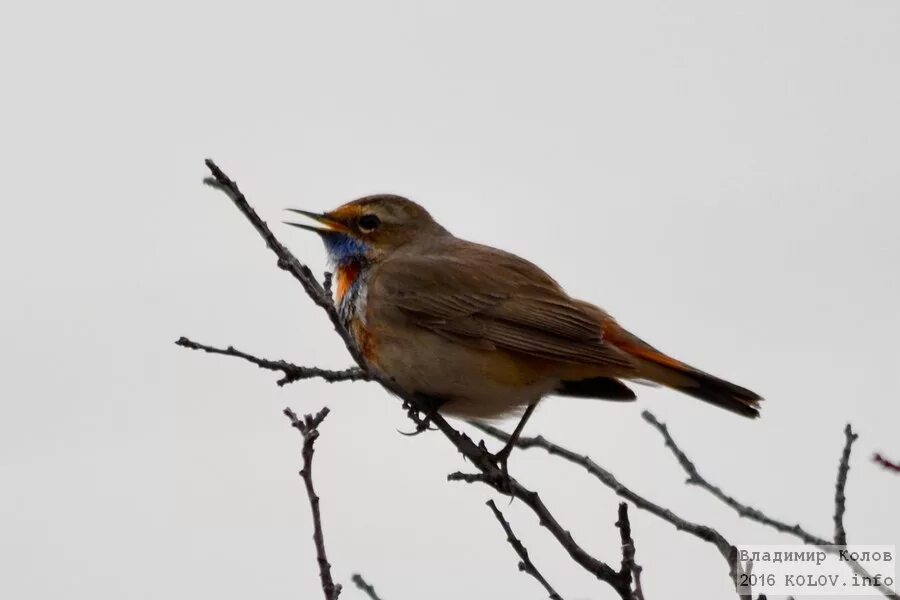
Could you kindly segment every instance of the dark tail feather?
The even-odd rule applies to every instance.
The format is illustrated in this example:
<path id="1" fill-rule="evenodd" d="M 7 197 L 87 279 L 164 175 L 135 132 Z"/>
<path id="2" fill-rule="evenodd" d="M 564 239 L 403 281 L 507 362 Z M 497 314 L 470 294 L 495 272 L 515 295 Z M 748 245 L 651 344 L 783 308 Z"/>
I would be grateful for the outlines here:
<path id="1" fill-rule="evenodd" d="M 641 378 L 661 384 L 714 405 L 744 416 L 754 418 L 759 416 L 759 402 L 763 399 L 754 392 L 703 372 L 664 354 L 619 326 L 614 322 L 610 322 L 604 330 L 604 336 L 618 349 L 639 360 L 637 372 L 634 378 Z"/>
<path id="2" fill-rule="evenodd" d="M 755 418 L 759 417 L 759 403 L 762 399 L 759 395 L 747 389 L 692 368 L 688 367 L 677 371 L 678 378 L 683 382 L 665 384 L 683 393 L 746 417 Z"/>
<path id="3" fill-rule="evenodd" d="M 619 401 L 632 401 L 636 399 L 634 392 L 624 384 L 613 378 L 598 377 L 587 379 L 561 382 L 556 391 L 558 395 L 574 397 L 601 399 Z"/>

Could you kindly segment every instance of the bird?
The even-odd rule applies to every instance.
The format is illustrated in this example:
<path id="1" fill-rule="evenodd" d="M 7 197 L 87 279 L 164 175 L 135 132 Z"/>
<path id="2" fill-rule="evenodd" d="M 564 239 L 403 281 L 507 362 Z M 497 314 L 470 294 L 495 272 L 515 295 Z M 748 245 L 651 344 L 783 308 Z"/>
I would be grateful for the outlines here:
<path id="1" fill-rule="evenodd" d="M 398 195 L 381 194 L 362 197 L 323 214 L 294 208 L 286 210 L 311 218 L 315 225 L 285 221 L 289 225 L 317 233 L 323 240 L 334 275 L 334 301 L 342 324 L 349 331 L 368 368 L 409 396 L 429 398 L 440 414 L 468 420 L 488 421 L 520 415 L 518 425 L 504 448 L 494 456 L 504 463 L 539 401 L 551 395 L 631 402 L 637 397 L 627 383 L 648 383 L 664 386 L 745 417 L 758 417 L 761 398 L 758 394 L 670 357 L 623 328 L 608 312 L 590 303 L 572 297 L 549 275 L 530 261 L 502 250 L 458 238 L 438 223 L 422 205 Z"/>

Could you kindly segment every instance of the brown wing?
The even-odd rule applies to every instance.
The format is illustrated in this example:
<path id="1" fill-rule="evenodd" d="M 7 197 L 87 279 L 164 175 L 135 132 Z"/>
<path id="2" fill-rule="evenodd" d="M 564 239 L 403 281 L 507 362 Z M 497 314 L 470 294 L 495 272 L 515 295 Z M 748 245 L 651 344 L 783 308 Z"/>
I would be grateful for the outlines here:
<path id="1" fill-rule="evenodd" d="M 633 360 L 602 339 L 603 311 L 570 298 L 555 281 L 534 265 L 518 257 L 492 248 L 455 240 L 453 246 L 435 249 L 423 255 L 396 255 L 378 266 L 377 289 L 370 293 L 398 308 L 418 325 L 455 341 L 489 349 L 499 348 L 544 359 L 584 364 L 612 365 L 633 369 Z"/>

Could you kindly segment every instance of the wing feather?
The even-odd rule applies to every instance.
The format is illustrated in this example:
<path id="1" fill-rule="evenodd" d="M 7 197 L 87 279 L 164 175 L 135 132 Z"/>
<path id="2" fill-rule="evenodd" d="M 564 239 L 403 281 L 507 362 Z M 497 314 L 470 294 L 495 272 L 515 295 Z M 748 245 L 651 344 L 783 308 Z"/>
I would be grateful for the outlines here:
<path id="1" fill-rule="evenodd" d="M 432 253 L 392 257 L 377 266 L 378 273 L 372 280 L 377 289 L 372 295 L 396 307 L 417 325 L 450 339 L 476 347 L 490 349 L 498 348 L 550 360 L 633 368 L 633 360 L 603 339 L 603 311 L 570 298 L 555 281 L 534 265 L 518 257 L 492 248 L 455 240 L 457 247 Z"/>

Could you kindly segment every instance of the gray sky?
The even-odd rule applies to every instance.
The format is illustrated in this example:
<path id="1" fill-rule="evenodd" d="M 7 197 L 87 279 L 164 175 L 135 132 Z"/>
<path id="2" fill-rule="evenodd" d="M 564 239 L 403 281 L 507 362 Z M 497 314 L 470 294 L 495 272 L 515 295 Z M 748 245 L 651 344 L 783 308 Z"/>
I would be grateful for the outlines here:
<path id="1" fill-rule="evenodd" d="M 849 478 L 847 526 L 851 543 L 900 543 L 899 479 L 870 464 L 876 449 L 900 459 L 897 359 L 900 239 L 897 235 L 900 141 L 900 6 L 895 2 L 641 2 L 267 3 L 155 2 L 6 3 L 0 10 L 0 65 L 3 75 L 0 147 L 7 212 L 0 224 L 4 282 L 0 313 L 3 417 L 0 421 L 0 596 L 7 598 L 317 598 L 309 508 L 298 476 L 300 439 L 280 413 L 285 404 L 300 412 L 331 406 L 318 447 L 316 468 L 330 558 L 347 598 L 361 598 L 348 576 L 360 570 L 386 599 L 543 598 L 535 582 L 515 570 L 516 559 L 485 504 L 488 489 L 444 481 L 465 464 L 438 434 L 402 438 L 409 425 L 395 400 L 373 385 L 308 383 L 277 389 L 274 376 L 238 361 L 192 353 L 172 345 L 180 335 L 307 364 L 343 368 L 350 360 L 328 325 L 224 196 L 202 187 L 203 157 L 212 156 L 238 181 L 265 219 L 278 224 L 287 205 L 321 211 L 366 193 L 395 192 L 419 200 L 454 234 L 522 254 L 552 273 L 572 294 L 605 307 L 633 332 L 680 358 L 764 394 L 763 418 L 752 423 L 662 389 L 642 389 L 636 406 L 551 398 L 528 426 L 599 461 L 632 487 L 688 518 L 714 525 L 735 543 L 790 543 L 789 538 L 738 519 L 702 492 L 683 485 L 684 476 L 639 413 L 646 407 L 663 420 L 709 478 L 770 514 L 830 536 L 834 476 L 846 421 L 860 431 Z M 631 512 L 647 597 L 723 598 L 730 594 L 725 565 L 713 549 L 643 512 Z M 542 495 L 580 542 L 604 560 L 618 561 L 614 495 L 576 470 L 536 453 L 513 454 L 511 469 Z M 610 590 L 573 566 L 523 505 L 498 503 L 544 573 L 565 598 L 611 598 Z M 324 253 L 315 237 L 276 224 L 277 234 L 318 272 L 324 269 Z"/>

